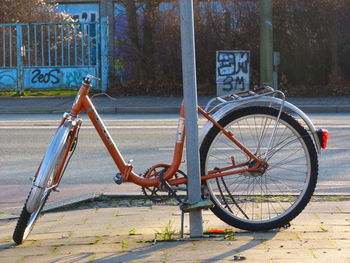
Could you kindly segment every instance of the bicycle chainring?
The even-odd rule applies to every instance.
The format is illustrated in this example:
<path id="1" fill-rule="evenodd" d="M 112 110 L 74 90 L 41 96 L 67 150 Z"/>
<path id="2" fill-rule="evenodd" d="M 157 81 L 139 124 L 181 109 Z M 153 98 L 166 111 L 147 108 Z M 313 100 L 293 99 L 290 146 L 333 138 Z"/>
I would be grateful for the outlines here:
<path id="1" fill-rule="evenodd" d="M 158 186 L 153 186 L 149 187 L 143 187 L 141 188 L 144 195 L 150 200 L 155 203 L 163 203 L 171 199 L 172 195 L 169 191 L 165 190 Z M 157 167 L 153 167 L 147 170 L 146 171 L 142 176 L 146 178 L 159 177 L 160 172 L 164 173 L 169 168 L 164 166 L 163 166 L 159 166 Z"/>
<path id="2" fill-rule="evenodd" d="M 155 203 L 164 203 L 168 201 L 172 198 L 173 198 L 173 193 L 177 192 L 174 189 L 172 194 L 172 192 L 168 191 L 166 188 L 159 185 L 160 186 L 144 187 L 141 188 L 144 195 L 150 200 Z M 170 166 L 168 165 L 157 165 L 159 166 L 152 167 L 145 172 L 142 176 L 146 178 L 158 177 L 162 173 L 163 175 Z M 174 176 L 174 178 L 179 178 L 177 177 L 182 176 L 187 177 L 185 173 L 180 170 L 178 170 L 178 171 Z"/>

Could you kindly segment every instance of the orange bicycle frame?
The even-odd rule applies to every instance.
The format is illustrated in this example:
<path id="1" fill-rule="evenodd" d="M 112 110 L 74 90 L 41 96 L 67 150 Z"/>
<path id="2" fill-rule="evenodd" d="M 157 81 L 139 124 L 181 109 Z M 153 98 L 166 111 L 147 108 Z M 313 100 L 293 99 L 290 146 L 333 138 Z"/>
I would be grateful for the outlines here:
<path id="1" fill-rule="evenodd" d="M 72 107 L 70 115 L 73 116 L 77 116 L 80 112 L 85 111 L 88 115 L 91 121 L 98 133 L 120 172 L 121 172 L 122 180 L 126 182 L 132 182 L 143 187 L 158 186 L 160 183 L 160 177 L 155 177 L 155 176 L 148 178 L 142 177 L 133 172 L 133 166 L 125 161 L 114 142 L 88 95 L 91 85 L 84 82 L 83 83 Z M 250 160 L 254 160 L 256 164 L 250 168 L 242 168 L 247 167 L 249 162 L 237 164 L 210 171 L 205 175 L 201 176 L 201 180 L 206 180 L 224 176 L 236 174 L 244 172 L 256 172 L 266 165 L 235 138 L 231 132 L 226 130 L 208 114 L 203 109 L 198 106 L 198 112 L 202 115 L 215 126 L 230 140 L 248 156 Z M 162 164 L 155 165 L 151 168 L 162 167 L 167 167 L 167 169 L 163 175 L 163 177 L 171 185 L 187 184 L 187 178 L 172 178 L 177 172 L 181 164 L 184 146 L 185 136 L 184 117 L 184 106 L 182 105 L 181 107 L 176 144 L 175 145 L 172 163 L 170 165 Z"/>

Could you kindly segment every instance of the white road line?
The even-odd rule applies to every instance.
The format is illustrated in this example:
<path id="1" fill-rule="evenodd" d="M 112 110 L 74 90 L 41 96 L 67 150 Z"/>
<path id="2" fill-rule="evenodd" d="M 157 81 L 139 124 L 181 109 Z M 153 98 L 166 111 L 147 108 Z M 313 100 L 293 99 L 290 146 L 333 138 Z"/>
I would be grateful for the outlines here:
<path id="1" fill-rule="evenodd" d="M 107 126 L 107 129 L 175 129 L 178 127 L 176 126 L 163 126 L 153 125 L 151 126 Z M 9 129 L 31 129 L 35 130 L 46 129 L 56 129 L 59 127 L 57 126 L 0 126 L 0 129 L 4 129 L 2 130 Z M 82 126 L 82 129 L 96 129 L 92 126 Z"/>
<path id="2" fill-rule="evenodd" d="M 2 122 L 0 120 L 0 128 L 5 128 L 9 127 L 13 128 L 17 127 L 19 128 L 23 127 L 27 127 L 31 125 L 38 125 L 33 127 L 49 127 L 53 126 L 54 123 L 56 128 L 58 124 L 59 124 L 59 122 L 47 121 L 36 121 L 32 123 L 28 121 L 24 121 L 25 125 L 18 126 L 14 125 L 12 127 L 11 123 L 16 123 L 16 121 L 12 122 L 3 122 L 4 126 L 2 126 Z M 119 121 L 105 121 L 106 126 L 115 128 L 116 127 L 120 128 L 121 127 L 136 127 L 134 128 L 143 127 L 147 128 L 152 127 L 163 127 L 167 128 L 174 127 L 178 127 L 174 124 L 159 125 L 159 122 L 155 125 L 127 125 L 123 125 L 123 121 L 120 121 L 120 126 L 117 126 Z M 349 128 L 350 130 L 350 125 L 320 125 L 316 127 L 320 127 L 328 129 L 333 128 L 331 129 L 342 128 Z M 90 122 L 86 123 L 83 123 L 82 127 L 87 127 L 92 126 Z M 251 126 L 244 125 L 241 125 L 240 128 L 251 128 Z M 108 126 L 108 123 L 113 123 L 113 125 Z M 140 122 L 141 124 L 143 123 L 147 123 L 147 121 L 143 121 L 145 122 Z M 44 125 L 40 123 L 44 123 L 49 125 Z M 6 123 L 10 123 L 10 125 L 6 125 Z M 203 127 L 203 123 L 199 125 Z M 138 121 L 133 121 L 134 123 Z"/>

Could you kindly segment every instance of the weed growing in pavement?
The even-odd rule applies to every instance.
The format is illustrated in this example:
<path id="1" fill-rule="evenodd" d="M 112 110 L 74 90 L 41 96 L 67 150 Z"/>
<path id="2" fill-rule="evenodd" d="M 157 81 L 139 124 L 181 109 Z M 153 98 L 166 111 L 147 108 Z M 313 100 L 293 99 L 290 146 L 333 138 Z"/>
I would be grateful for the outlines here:
<path id="1" fill-rule="evenodd" d="M 115 216 L 117 217 L 120 216 L 120 212 L 117 208 L 114 215 Z"/>
<path id="2" fill-rule="evenodd" d="M 96 256 L 96 253 L 93 253 L 89 260 L 89 262 L 93 262 Z"/>
<path id="3" fill-rule="evenodd" d="M 43 234 L 47 234 L 52 230 L 52 226 L 48 227 L 43 233 Z"/>
<path id="4" fill-rule="evenodd" d="M 129 235 L 136 235 L 136 230 L 137 229 L 133 228 L 129 231 Z"/>
<path id="5" fill-rule="evenodd" d="M 122 241 L 121 243 L 122 247 L 122 252 L 125 252 L 127 248 L 127 244 L 128 244 L 126 241 Z"/>
<path id="6" fill-rule="evenodd" d="M 94 245 L 98 243 L 102 240 L 102 237 L 98 236 L 96 236 L 94 241 L 92 242 L 87 243 L 90 245 Z"/>
<path id="7" fill-rule="evenodd" d="M 85 218 L 82 222 L 82 225 L 86 224 L 88 219 L 89 218 Z"/>
<path id="8" fill-rule="evenodd" d="M 309 248 L 308 250 L 314 259 L 316 259 L 317 258 L 312 248 Z"/>
<path id="9" fill-rule="evenodd" d="M 155 236 L 156 234 L 156 240 L 158 236 L 160 236 L 162 241 L 169 241 L 174 240 L 174 236 L 176 231 L 173 228 L 173 224 L 170 219 L 169 221 L 161 230 L 157 231 L 156 230 Z"/>
<path id="10" fill-rule="evenodd" d="M 57 249 L 62 246 L 64 245 L 62 244 L 57 244 L 53 245 L 53 248 L 51 252 L 50 251 L 50 255 L 54 255 L 55 254 Z"/>
<path id="11" fill-rule="evenodd" d="M 60 216 L 55 220 L 58 221 L 62 221 L 65 216 L 66 215 L 62 215 Z"/>
<path id="12" fill-rule="evenodd" d="M 192 241 L 192 248 L 190 249 L 195 250 L 197 249 L 196 244 L 196 242 L 194 241 Z"/>
<path id="13" fill-rule="evenodd" d="M 328 231 L 325 226 L 321 225 L 319 226 L 322 231 L 324 232 L 328 232 Z"/>
<path id="14" fill-rule="evenodd" d="M 99 196 L 96 201 L 109 201 L 112 199 L 108 196 L 102 195 L 103 196 Z"/>
<path id="15" fill-rule="evenodd" d="M 226 239 L 230 241 L 236 241 L 237 240 L 235 236 L 234 235 L 233 231 L 231 232 L 230 232 L 225 236 L 225 240 Z"/>
<path id="16" fill-rule="evenodd" d="M 168 258 L 168 252 L 169 254 L 168 250 L 164 250 L 162 251 L 163 255 L 163 262 L 166 262 Z"/>

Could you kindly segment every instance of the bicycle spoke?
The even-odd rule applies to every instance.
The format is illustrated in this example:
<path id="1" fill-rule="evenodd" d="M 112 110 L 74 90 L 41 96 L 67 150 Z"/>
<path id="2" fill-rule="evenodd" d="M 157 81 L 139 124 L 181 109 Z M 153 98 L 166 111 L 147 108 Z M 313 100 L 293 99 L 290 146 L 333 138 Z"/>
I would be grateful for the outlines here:
<path id="1" fill-rule="evenodd" d="M 315 157 L 309 157 L 309 150 L 313 145 L 310 136 L 304 128 L 298 126 L 297 122 L 283 113 L 280 119 L 277 118 L 279 111 L 260 107 L 252 107 L 254 113 L 247 114 L 251 109 L 241 109 L 242 114 L 222 127 L 231 131 L 234 137 L 250 151 L 267 162 L 268 166 L 267 171 L 253 171 L 230 175 L 207 181 L 213 194 L 215 192 L 217 208 L 214 213 L 221 214 L 222 218 L 235 222 L 240 226 L 249 229 L 255 225 L 273 227 L 273 223 L 281 219 L 280 224 L 293 217 L 287 217 L 288 214 L 293 213 L 306 203 L 300 204 L 302 200 L 307 200 L 311 197 L 309 188 L 310 178 L 314 163 Z M 234 159 L 236 164 L 248 162 L 247 168 L 256 164 L 251 159 L 223 134 L 218 132 L 211 144 L 206 158 L 206 169 L 211 170 L 215 167 L 222 167 L 226 164 L 232 164 L 231 159 Z M 220 211 L 225 211 L 223 215 Z M 307 193 L 308 197 L 304 198 Z"/>

